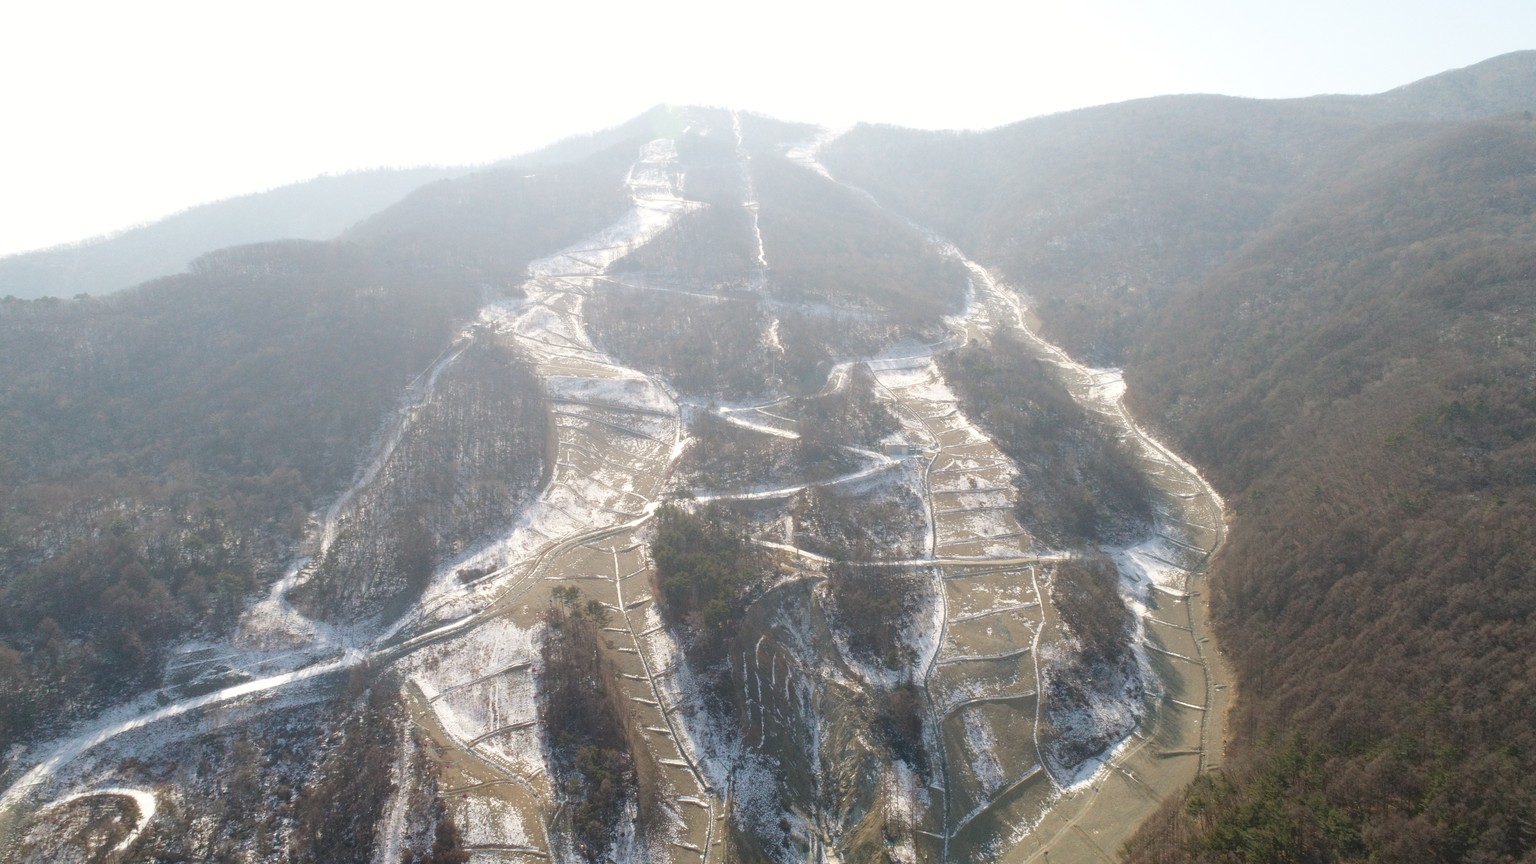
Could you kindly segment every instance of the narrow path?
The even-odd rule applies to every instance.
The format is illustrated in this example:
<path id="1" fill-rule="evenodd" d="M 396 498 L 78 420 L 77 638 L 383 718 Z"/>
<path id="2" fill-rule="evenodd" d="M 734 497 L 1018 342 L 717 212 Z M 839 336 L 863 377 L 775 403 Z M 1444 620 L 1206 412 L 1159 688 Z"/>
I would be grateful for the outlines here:
<path id="1" fill-rule="evenodd" d="M 705 841 L 700 853 L 705 864 L 709 861 L 709 850 L 713 848 L 713 834 L 717 816 L 714 792 L 683 742 L 673 710 L 667 705 L 665 696 L 658 685 L 658 677 L 641 635 L 634 626 L 632 611 L 641 603 L 637 602 L 625 603 L 623 582 L 626 577 L 619 563 L 618 550 L 613 550 L 614 584 L 624 628 L 635 648 L 644 671 L 645 682 L 653 697 L 655 705 L 669 733 L 668 738 L 675 748 L 683 764 L 699 792 L 699 796 L 689 796 L 689 803 L 701 802 L 706 812 Z M 648 594 L 644 600 L 648 601 L 652 598 Z"/>

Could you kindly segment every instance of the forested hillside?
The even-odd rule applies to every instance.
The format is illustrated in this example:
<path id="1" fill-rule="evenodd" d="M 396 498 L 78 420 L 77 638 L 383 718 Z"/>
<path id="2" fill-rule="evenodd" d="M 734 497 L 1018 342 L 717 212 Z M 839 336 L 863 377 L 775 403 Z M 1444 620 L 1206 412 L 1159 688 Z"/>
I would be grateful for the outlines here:
<path id="1" fill-rule="evenodd" d="M 1153 497 L 1128 445 L 1114 439 L 1108 430 L 1055 382 L 1044 362 L 1034 359 L 1017 339 L 1003 336 L 988 345 L 970 344 L 945 355 L 941 364 L 957 390 L 967 411 L 989 430 L 1020 467 L 1018 516 L 1051 541 L 1071 546 L 1133 535 L 1150 521 Z"/>
<path id="2" fill-rule="evenodd" d="M 1316 157 L 1359 128 L 1360 123 L 1291 103 L 1274 103 L 1215 96 L 1180 96 L 1149 99 L 1039 118 L 983 133 L 932 132 L 859 126 L 831 144 L 824 158 L 837 175 L 870 191 L 882 202 L 934 228 L 986 264 L 1001 268 L 1027 291 L 1046 332 L 1076 355 L 1100 363 L 1120 362 L 1147 314 L 1220 262 L 1269 219 L 1286 192 Z"/>
<path id="3" fill-rule="evenodd" d="M 1233 722 L 1242 744 L 1222 781 L 1197 789 L 1185 811 L 1150 829 L 1144 859 L 1317 860 L 1520 860 L 1536 846 L 1531 820 L 1536 744 L 1528 718 L 1536 711 L 1530 656 L 1536 633 L 1536 321 L 1530 307 L 1536 280 L 1536 129 L 1524 117 L 1449 128 L 1400 129 L 1363 145 L 1358 158 L 1322 183 L 1207 282 L 1203 302 L 1158 316 L 1168 348 L 1142 348 L 1139 400 L 1239 501 L 1240 520 L 1219 566 L 1213 603 L 1243 688 Z"/>
<path id="4" fill-rule="evenodd" d="M 634 143 L 527 176 L 527 168 L 501 168 L 427 186 L 333 243 L 285 242 L 236 247 L 203 256 L 185 273 L 101 298 L 5 300 L 0 309 L 0 507 L 0 751 L 39 727 L 71 720 L 102 704 L 159 684 L 167 642 L 224 632 L 256 589 L 270 583 L 314 507 L 335 495 L 353 476 L 360 455 L 406 387 L 436 359 L 486 293 L 513 287 L 528 261 L 609 223 L 625 203 L 616 186 Z M 516 408 L 504 464 L 524 466 L 503 476 L 494 494 L 511 507 L 539 480 L 541 421 Z M 503 403 L 537 396 L 527 372 L 495 377 Z M 429 546 L 462 544 L 464 531 L 433 523 Z M 401 553 L 392 546 L 382 554 L 395 563 Z M 480 508 L 481 523 L 499 510 Z M 520 379 L 523 395 L 505 392 Z"/>
<path id="5" fill-rule="evenodd" d="M 262 192 L 195 206 L 156 221 L 106 236 L 0 258 L 0 296 L 27 299 L 43 297 L 71 298 L 81 294 L 102 295 L 182 272 L 203 255 L 232 246 L 288 240 L 328 241 L 428 185 L 478 172 L 471 167 L 424 167 L 403 169 L 387 168 L 328 175 Z M 617 127 L 567 139 L 492 166 L 510 180 L 551 165 L 577 163 L 637 140 L 648 140 L 677 122 L 660 107 Z M 471 183 L 445 186 L 460 193 L 467 188 L 482 188 L 482 197 L 489 192 L 483 177 Z M 514 195 L 507 202 L 522 200 Z"/>
<path id="6" fill-rule="evenodd" d="M 1030 295 L 1046 331 L 1093 357 L 1126 365 L 1131 402 L 1214 480 L 1234 513 L 1229 542 L 1213 566 L 1213 606 L 1223 645 L 1240 675 L 1228 762 L 1168 807 L 1127 850 L 1134 861 L 1519 861 L 1536 850 L 1532 670 L 1536 600 L 1536 449 L 1536 353 L 1536 219 L 1536 127 L 1530 119 L 1532 54 L 1504 57 L 1375 97 L 1332 97 L 1275 104 L 1184 96 L 1094 109 L 965 137 L 862 128 L 832 147 L 830 164 L 916 218 L 929 218 Z"/>

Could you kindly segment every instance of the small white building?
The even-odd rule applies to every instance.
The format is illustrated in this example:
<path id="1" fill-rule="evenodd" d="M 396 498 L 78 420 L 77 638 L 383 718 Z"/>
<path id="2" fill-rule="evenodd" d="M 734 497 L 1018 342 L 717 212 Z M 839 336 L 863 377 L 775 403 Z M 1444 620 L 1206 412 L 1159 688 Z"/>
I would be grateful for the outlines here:
<path id="1" fill-rule="evenodd" d="M 920 454 L 923 450 L 919 445 L 904 438 L 897 434 L 893 433 L 880 441 L 880 449 L 886 456 L 897 459 Z"/>

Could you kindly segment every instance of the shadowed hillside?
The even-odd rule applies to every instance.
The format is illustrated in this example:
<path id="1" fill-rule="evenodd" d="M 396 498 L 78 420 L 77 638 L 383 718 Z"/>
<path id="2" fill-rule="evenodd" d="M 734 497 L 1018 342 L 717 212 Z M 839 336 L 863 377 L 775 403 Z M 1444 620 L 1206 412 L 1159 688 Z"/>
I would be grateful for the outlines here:
<path id="1" fill-rule="evenodd" d="M 271 581 L 314 507 L 338 494 L 405 388 L 439 357 L 487 292 L 511 283 L 530 260 L 602 228 L 626 205 L 619 182 L 634 144 L 528 179 L 510 169 L 494 169 L 428 186 L 331 244 L 291 241 L 230 248 L 198 258 L 189 271 L 102 298 L 5 300 L 0 312 L 0 585 L 0 750 L 44 725 L 69 720 L 99 705 L 157 685 L 168 642 L 225 631 L 256 588 Z M 542 435 L 519 434 L 493 458 L 516 467 L 496 494 L 515 502 L 537 481 Z M 433 541 L 451 547 L 472 539 L 487 510 L 460 524 L 432 523 Z M 509 432 L 531 423 L 527 409 L 492 409 L 518 417 Z M 498 406 L 528 399 L 502 383 Z M 461 487 L 443 492 L 473 504 Z"/>
<path id="2" fill-rule="evenodd" d="M 1239 521 L 1216 572 L 1214 607 L 1244 690 L 1233 719 L 1241 744 L 1226 773 L 1149 831 L 1147 851 L 1132 860 L 1274 860 L 1304 849 L 1311 860 L 1519 861 L 1536 843 L 1528 822 L 1536 748 L 1527 720 L 1536 709 L 1528 657 L 1536 639 L 1536 449 L 1535 324 L 1528 301 L 1535 295 L 1536 128 L 1523 119 L 1401 130 L 1376 138 L 1206 282 L 1198 304 L 1165 310 L 1156 325 L 1167 342 L 1143 348 L 1131 390 L 1236 501 Z"/>

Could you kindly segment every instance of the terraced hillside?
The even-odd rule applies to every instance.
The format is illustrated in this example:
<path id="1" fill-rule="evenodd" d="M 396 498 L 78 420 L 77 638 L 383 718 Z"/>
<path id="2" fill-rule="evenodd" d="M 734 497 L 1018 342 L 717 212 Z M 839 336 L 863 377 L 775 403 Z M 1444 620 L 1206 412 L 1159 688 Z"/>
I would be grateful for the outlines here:
<path id="1" fill-rule="evenodd" d="M 1219 758 L 1224 675 L 1206 630 L 1197 588 L 1204 561 L 1223 539 L 1222 505 L 1197 473 L 1138 428 L 1122 405 L 1119 373 L 1083 367 L 1031 332 L 1017 294 L 955 248 L 834 178 L 816 161 L 825 133 L 720 111 L 688 110 L 652 118 L 656 132 L 612 178 L 630 204 L 609 226 L 533 260 L 510 282 L 484 239 L 444 259 L 483 275 L 480 305 L 412 377 L 348 487 L 320 505 L 282 561 L 282 578 L 243 612 L 231 637 L 178 645 L 156 689 L 11 758 L 0 813 L 9 861 L 51 860 L 62 854 L 149 859 L 166 856 L 348 860 L 1015 860 L 1049 851 L 1055 860 L 1088 860 L 1119 843 L 1141 813 Z M 1026 472 L 990 434 L 1002 408 L 968 404 L 945 375 L 952 352 L 997 340 L 1024 354 L 1053 413 L 1053 453 L 1096 454 L 1083 441 L 1112 441 L 1137 500 L 1099 513 L 1114 547 L 1042 532 L 1027 501 L 1053 501 L 1068 478 Z M 418 270 L 436 265 L 421 237 L 446 236 L 455 218 L 481 218 L 489 198 L 456 215 L 436 186 L 354 231 Z M 230 812 L 211 791 L 234 783 L 244 814 Z M 349 778 L 356 794 L 326 797 Z"/>

